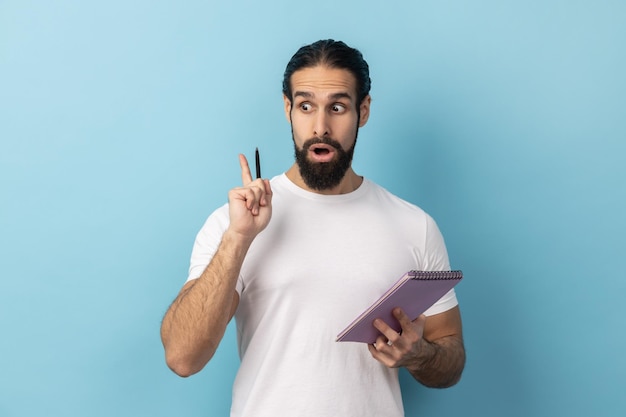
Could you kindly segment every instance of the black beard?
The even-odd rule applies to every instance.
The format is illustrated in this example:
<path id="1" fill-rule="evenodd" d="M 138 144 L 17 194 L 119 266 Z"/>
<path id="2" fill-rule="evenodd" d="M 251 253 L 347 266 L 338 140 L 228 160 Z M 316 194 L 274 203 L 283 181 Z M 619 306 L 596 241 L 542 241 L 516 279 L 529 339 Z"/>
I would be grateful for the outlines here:
<path id="1" fill-rule="evenodd" d="M 331 189 L 339 185 L 344 176 L 351 164 L 356 143 L 356 135 L 355 140 L 351 148 L 346 151 L 342 149 L 341 145 L 335 140 L 327 137 L 321 138 L 313 138 L 306 141 L 303 145 L 302 149 L 298 150 L 294 137 L 295 159 L 300 171 L 301 176 L 307 186 L 311 189 L 318 191 L 322 191 Z M 329 162 L 320 163 L 308 161 L 307 156 L 309 147 L 319 143 L 327 144 L 334 147 L 339 157 Z"/>

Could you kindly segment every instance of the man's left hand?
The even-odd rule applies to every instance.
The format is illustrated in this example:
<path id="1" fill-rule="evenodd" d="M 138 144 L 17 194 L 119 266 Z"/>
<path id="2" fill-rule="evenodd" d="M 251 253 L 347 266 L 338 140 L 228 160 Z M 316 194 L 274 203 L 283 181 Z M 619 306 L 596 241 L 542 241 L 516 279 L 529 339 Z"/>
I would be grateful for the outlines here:
<path id="1" fill-rule="evenodd" d="M 392 368 L 402 367 L 413 368 L 420 368 L 423 363 L 427 361 L 435 354 L 434 350 L 434 346 L 423 338 L 426 316 L 422 315 L 412 322 L 401 308 L 397 308 L 392 311 L 394 316 L 401 325 L 401 332 L 398 333 L 382 320 L 377 318 L 374 322 L 374 327 L 378 329 L 381 333 L 373 345 L 367 345 L 370 352 L 374 358 L 386 366 Z"/>

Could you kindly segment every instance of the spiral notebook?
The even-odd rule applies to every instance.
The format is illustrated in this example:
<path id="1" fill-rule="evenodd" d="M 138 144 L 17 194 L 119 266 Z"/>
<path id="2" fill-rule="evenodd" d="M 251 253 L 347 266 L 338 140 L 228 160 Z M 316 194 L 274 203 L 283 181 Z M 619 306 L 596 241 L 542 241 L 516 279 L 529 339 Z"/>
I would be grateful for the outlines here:
<path id="1" fill-rule="evenodd" d="M 397 307 L 401 307 L 406 314 L 413 320 L 418 317 L 435 303 L 459 282 L 463 278 L 462 271 L 422 271 L 412 270 L 407 272 L 373 304 L 360 315 L 338 335 L 336 341 L 350 341 L 370 343 L 374 343 L 380 333 L 372 324 L 376 318 L 380 318 L 396 331 L 400 331 L 401 327 L 397 320 L 392 314 L 392 310 Z"/>

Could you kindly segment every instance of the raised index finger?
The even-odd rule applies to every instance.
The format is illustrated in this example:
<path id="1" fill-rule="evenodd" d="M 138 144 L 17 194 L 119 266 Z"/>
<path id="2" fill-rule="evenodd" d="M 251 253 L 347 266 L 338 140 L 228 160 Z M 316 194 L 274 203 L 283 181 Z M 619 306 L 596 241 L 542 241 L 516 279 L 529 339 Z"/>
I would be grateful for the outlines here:
<path id="1" fill-rule="evenodd" d="M 240 164 L 242 170 L 241 174 L 243 187 L 244 186 L 246 186 L 253 181 L 250 169 L 248 162 L 246 158 L 243 154 L 239 154 L 239 158 Z"/>

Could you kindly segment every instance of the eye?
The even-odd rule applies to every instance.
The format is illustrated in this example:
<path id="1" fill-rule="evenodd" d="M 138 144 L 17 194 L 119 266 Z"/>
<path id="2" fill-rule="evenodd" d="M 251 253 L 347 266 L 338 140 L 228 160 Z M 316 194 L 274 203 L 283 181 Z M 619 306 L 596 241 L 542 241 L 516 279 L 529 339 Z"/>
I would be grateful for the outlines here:
<path id="1" fill-rule="evenodd" d="M 309 112 L 312 108 L 311 104 L 304 102 L 306 103 L 301 103 L 299 107 L 300 107 L 301 110 L 305 112 Z"/>
<path id="2" fill-rule="evenodd" d="M 331 106 L 331 110 L 333 113 L 337 113 L 340 114 L 345 112 L 347 107 L 342 104 L 336 103 L 338 104 L 334 104 Z"/>

